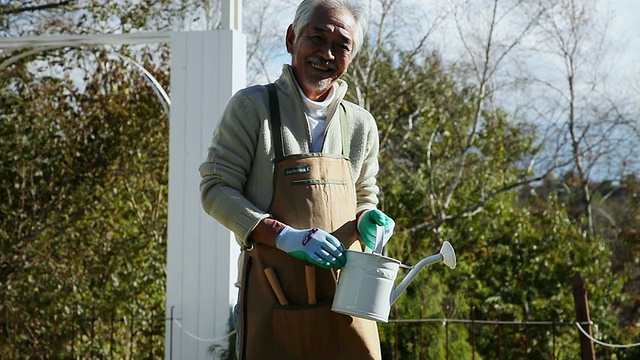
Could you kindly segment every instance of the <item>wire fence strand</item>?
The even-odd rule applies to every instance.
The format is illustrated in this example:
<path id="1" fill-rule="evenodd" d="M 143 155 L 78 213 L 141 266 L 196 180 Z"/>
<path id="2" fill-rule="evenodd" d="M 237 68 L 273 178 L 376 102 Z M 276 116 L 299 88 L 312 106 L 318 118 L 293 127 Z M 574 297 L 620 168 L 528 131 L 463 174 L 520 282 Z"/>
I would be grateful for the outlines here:
<path id="1" fill-rule="evenodd" d="M 583 335 L 585 336 L 595 343 L 596 343 L 603 346 L 614 348 L 630 348 L 640 346 L 640 343 L 628 344 L 622 345 L 606 343 L 596 339 L 589 334 L 584 329 L 580 323 L 576 322 L 575 324 Z"/>
<path id="2" fill-rule="evenodd" d="M 188 336 L 197 341 L 211 343 L 218 342 L 227 338 L 231 336 L 237 332 L 235 330 L 228 333 L 220 337 L 211 339 L 202 338 L 196 335 L 195 335 L 183 327 L 183 325 L 177 320 L 179 319 L 173 319 L 173 322 Z"/>

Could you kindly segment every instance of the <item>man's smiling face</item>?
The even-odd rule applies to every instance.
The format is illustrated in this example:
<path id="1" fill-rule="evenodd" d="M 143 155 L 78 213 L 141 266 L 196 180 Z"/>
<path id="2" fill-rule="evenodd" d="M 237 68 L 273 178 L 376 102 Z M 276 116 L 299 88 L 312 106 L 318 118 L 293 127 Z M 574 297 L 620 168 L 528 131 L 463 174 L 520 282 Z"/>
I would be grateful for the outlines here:
<path id="1" fill-rule="evenodd" d="M 353 40 L 355 36 L 357 23 L 349 10 L 343 9 L 337 9 L 327 10 L 319 6 L 314 11 L 308 24 L 305 25 L 299 37 L 296 38 L 292 26 L 288 27 L 286 41 L 287 49 L 292 55 L 292 65 L 296 80 L 308 98 L 312 100 L 320 101 L 324 99 L 332 86 L 347 70 L 351 62 L 353 53 Z"/>

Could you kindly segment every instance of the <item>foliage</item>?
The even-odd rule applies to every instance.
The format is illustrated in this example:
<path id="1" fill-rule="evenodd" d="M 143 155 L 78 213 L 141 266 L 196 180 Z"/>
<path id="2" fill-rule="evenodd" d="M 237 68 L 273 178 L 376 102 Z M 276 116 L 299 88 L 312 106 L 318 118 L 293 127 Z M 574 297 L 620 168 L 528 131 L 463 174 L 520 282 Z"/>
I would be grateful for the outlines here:
<path id="1" fill-rule="evenodd" d="M 474 89 L 455 78 L 455 71 L 445 69 L 436 55 L 428 54 L 421 58 L 401 51 L 381 51 L 371 63 L 366 50 L 358 61 L 373 65 L 375 77 L 361 93 L 378 123 L 381 136 L 381 207 L 396 220 L 397 225 L 393 240 L 386 248 L 388 255 L 408 264 L 415 264 L 423 257 L 436 253 L 444 240 L 451 241 L 458 255 L 458 267 L 454 270 L 435 265 L 418 276 L 394 306 L 393 317 L 401 319 L 434 318 L 469 318 L 472 313 L 475 319 L 518 321 L 555 321 L 571 324 L 575 316 L 572 289 L 575 274 L 580 273 L 586 280 L 593 320 L 600 324 L 602 331 L 619 340 L 615 324 L 615 306 L 622 299 L 619 295 L 623 281 L 604 269 L 611 269 L 611 253 L 603 237 L 587 240 L 578 223 L 573 222 L 553 193 L 522 198 L 517 190 L 529 173 L 524 160 L 534 155 L 538 149 L 533 146 L 534 130 L 512 125 L 501 111 L 483 112 L 479 123 L 474 122 L 477 100 Z M 501 349 L 496 346 L 498 334 L 493 327 L 478 326 L 474 329 L 476 342 L 472 345 L 471 328 L 463 326 L 394 326 L 381 326 L 384 357 L 444 359 L 447 355 L 456 358 L 470 358 L 472 349 L 476 349 L 477 355 L 490 359 L 499 357 L 498 350 L 510 358 L 547 359 L 553 352 L 553 336 L 563 346 L 555 349 L 557 358 L 570 358 L 579 351 L 577 330 L 553 333 L 553 327 L 517 328 L 507 335 Z M 613 353 L 605 349 L 599 352 L 609 357 Z M 354 70 L 349 76 L 359 76 Z"/>
<path id="2" fill-rule="evenodd" d="M 96 56 L 96 72 L 89 77 L 85 91 L 79 91 L 70 77 L 39 76 L 25 70 L 25 66 L 13 66 L 11 76 L 2 77 L 3 97 L 0 146 L 4 155 L 0 161 L 0 214 L 2 251 L 0 255 L 1 315 L 0 357 L 7 358 L 16 351 L 36 357 L 48 357 L 52 350 L 60 357 L 72 357 L 76 354 L 93 357 L 115 354 L 164 353 L 163 326 L 158 326 L 157 320 L 164 318 L 164 272 L 166 247 L 168 130 L 168 120 L 153 91 L 139 74 L 132 73 L 119 61 L 109 60 L 102 52 Z M 168 83 L 167 74 L 155 71 L 163 83 Z"/>
<path id="3" fill-rule="evenodd" d="M 142 31 L 171 31 L 195 29 L 212 29 L 217 27 L 219 20 L 219 1 L 204 2 L 196 0 L 175 1 L 167 0 L 145 1 L 134 1 L 130 0 L 120 1 L 59 0 L 55 1 L 41 0 L 5 0 L 0 9 L 0 33 L 6 36 L 42 34 L 46 33 L 85 34 Z"/>

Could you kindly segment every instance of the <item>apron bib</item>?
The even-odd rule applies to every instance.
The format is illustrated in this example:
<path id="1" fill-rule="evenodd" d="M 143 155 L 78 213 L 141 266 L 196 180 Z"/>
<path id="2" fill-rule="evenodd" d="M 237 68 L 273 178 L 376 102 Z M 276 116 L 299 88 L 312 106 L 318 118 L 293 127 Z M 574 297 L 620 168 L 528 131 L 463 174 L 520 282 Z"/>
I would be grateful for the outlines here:
<path id="1" fill-rule="evenodd" d="M 240 359 L 322 360 L 333 359 L 381 359 L 377 324 L 373 321 L 336 313 L 330 310 L 336 287 L 332 270 L 324 269 L 295 258 L 276 248 L 255 242 L 252 249 L 244 251 L 244 265 L 241 290 L 240 335 Z M 315 153 L 284 156 L 275 86 L 269 86 L 272 132 L 275 153 L 274 192 L 269 212 L 276 219 L 298 229 L 317 227 L 330 232 L 340 240 L 347 249 L 362 251 L 357 236 L 355 217 L 356 197 L 349 162 L 344 157 Z M 267 278 L 265 270 L 274 272 L 287 302 L 284 306 L 276 295 L 274 288 Z M 315 286 L 307 282 L 305 275 L 305 267 L 315 275 Z M 346 116 L 343 109 L 340 115 L 341 129 L 345 129 Z M 348 140 L 343 131 L 343 154 L 348 148 Z M 310 300 L 308 291 L 315 293 L 315 301 Z"/>

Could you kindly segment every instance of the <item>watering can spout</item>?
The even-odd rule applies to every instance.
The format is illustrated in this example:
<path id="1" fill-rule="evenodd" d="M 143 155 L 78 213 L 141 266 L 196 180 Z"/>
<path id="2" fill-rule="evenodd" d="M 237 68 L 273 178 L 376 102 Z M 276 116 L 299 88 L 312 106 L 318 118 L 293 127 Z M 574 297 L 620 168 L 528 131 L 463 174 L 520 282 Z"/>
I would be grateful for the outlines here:
<path id="1" fill-rule="evenodd" d="M 425 266 L 442 261 L 447 266 L 453 270 L 456 266 L 456 258 L 454 250 L 451 244 L 447 241 L 445 241 L 442 246 L 439 253 L 423 259 L 411 268 L 408 274 L 404 278 L 396 287 L 392 292 L 390 298 L 390 304 L 394 304 L 395 302 L 402 293 L 413 280 L 419 271 Z"/>
<path id="2" fill-rule="evenodd" d="M 440 253 L 443 257 L 443 263 L 447 266 L 452 269 L 455 269 L 457 262 L 455 252 L 451 244 L 447 241 L 445 241 L 442 246 L 440 252 Z"/>

